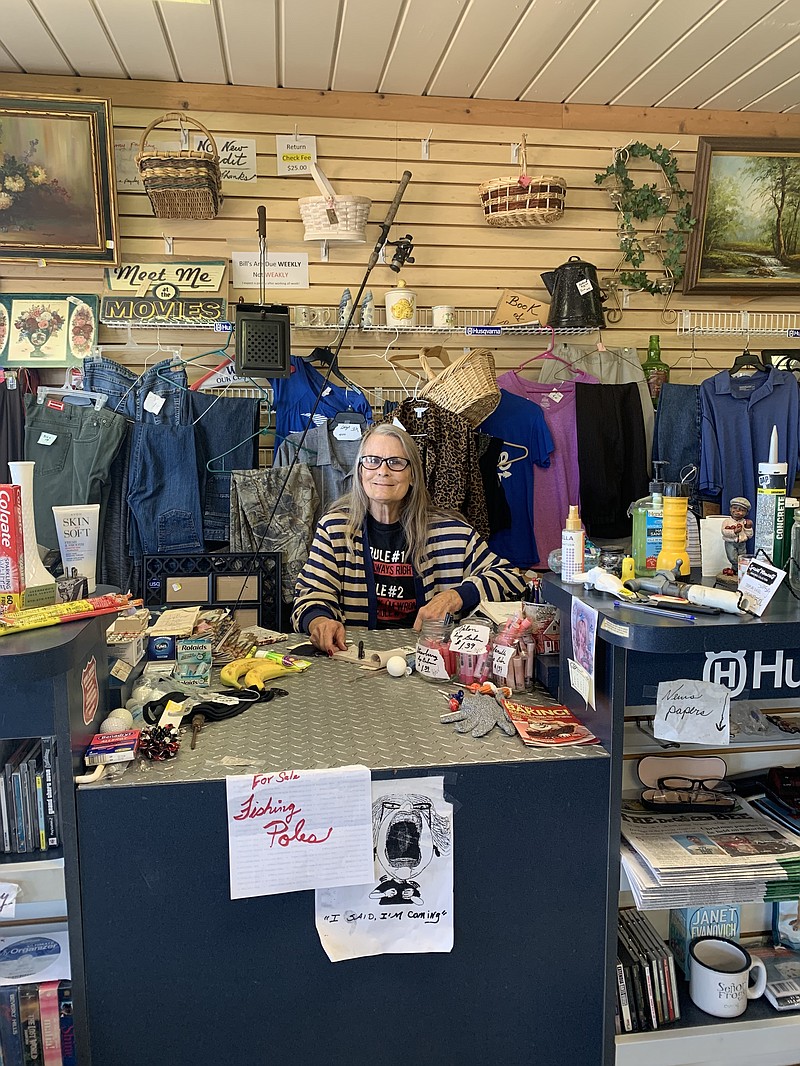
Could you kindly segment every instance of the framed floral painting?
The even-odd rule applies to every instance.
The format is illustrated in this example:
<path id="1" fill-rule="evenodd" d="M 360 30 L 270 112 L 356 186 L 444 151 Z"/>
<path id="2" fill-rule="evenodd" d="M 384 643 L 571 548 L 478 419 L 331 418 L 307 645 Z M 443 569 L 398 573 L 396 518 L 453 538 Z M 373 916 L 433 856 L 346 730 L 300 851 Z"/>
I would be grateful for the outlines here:
<path id="1" fill-rule="evenodd" d="M 90 355 L 97 339 L 99 297 L 95 295 L 67 295 L 60 293 L 39 295 L 7 294 L 0 295 L 0 366 L 11 368 L 41 368 L 80 365 L 85 357 Z"/>
<path id="2" fill-rule="evenodd" d="M 113 141 L 109 101 L 105 100 L 22 95 L 0 95 L 0 260 L 52 260 L 113 265 L 118 261 L 116 194 L 113 173 Z"/>

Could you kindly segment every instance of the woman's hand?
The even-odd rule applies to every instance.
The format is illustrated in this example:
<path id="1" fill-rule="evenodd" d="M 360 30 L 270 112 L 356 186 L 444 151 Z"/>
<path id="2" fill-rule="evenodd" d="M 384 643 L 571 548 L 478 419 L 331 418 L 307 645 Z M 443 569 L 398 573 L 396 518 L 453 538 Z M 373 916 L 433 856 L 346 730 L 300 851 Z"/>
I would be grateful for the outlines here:
<path id="1" fill-rule="evenodd" d="M 319 649 L 329 655 L 338 650 L 346 650 L 345 627 L 341 622 L 331 618 L 320 616 L 313 619 L 308 626 L 309 634 L 312 644 Z"/>
<path id="2" fill-rule="evenodd" d="M 453 615 L 460 611 L 463 606 L 462 597 L 454 590 L 446 590 L 433 596 L 431 600 L 419 610 L 414 625 L 414 630 L 420 630 L 423 622 L 428 619 L 441 620 L 448 614 Z"/>

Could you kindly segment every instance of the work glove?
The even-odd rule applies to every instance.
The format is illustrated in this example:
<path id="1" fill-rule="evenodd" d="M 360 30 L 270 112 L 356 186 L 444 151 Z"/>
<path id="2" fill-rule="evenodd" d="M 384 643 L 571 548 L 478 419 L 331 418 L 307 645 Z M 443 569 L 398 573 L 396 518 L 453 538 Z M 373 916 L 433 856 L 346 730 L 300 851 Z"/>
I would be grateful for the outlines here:
<path id="1" fill-rule="evenodd" d="M 440 721 L 444 724 L 455 723 L 455 731 L 462 734 L 469 733 L 476 738 L 486 736 L 496 725 L 507 735 L 513 736 L 516 731 L 502 703 L 493 696 L 466 693 L 458 710 L 441 716 Z"/>

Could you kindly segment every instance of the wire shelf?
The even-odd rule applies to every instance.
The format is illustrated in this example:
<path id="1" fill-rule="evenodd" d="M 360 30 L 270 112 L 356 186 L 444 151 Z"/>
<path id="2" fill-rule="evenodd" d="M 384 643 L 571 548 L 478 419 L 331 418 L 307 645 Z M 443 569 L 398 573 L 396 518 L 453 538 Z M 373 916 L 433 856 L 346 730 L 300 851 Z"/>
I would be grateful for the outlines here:
<path id="1" fill-rule="evenodd" d="M 450 335 L 503 336 L 530 335 L 549 335 L 549 328 L 539 324 L 492 326 L 491 321 L 494 309 L 455 309 L 456 324 L 449 327 L 434 327 L 432 321 L 432 310 L 428 308 L 417 308 L 415 325 L 398 327 L 386 325 L 385 308 L 375 306 L 373 325 L 363 326 L 354 321 L 352 328 L 366 332 Z M 337 332 L 338 328 L 338 308 L 314 308 L 317 313 L 326 313 L 331 320 L 326 324 L 304 325 L 293 324 L 293 328 L 303 332 Z M 554 333 L 567 335 L 590 334 L 597 332 L 596 327 L 575 329 L 556 329 Z"/>
<path id="2" fill-rule="evenodd" d="M 744 334 L 781 335 L 789 337 L 800 337 L 800 313 L 738 311 L 718 312 L 711 312 L 683 310 L 680 314 L 677 329 L 677 334 Z"/>

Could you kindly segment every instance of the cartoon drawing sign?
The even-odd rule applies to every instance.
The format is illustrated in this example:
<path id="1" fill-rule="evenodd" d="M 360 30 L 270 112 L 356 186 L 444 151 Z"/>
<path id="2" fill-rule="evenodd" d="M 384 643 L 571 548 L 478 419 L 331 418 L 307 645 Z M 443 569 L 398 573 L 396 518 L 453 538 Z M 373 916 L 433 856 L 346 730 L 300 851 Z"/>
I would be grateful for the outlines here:
<path id="1" fill-rule="evenodd" d="M 361 886 L 317 889 L 315 910 L 316 926 L 323 947 L 331 962 L 386 953 L 451 952 L 453 945 L 453 828 L 452 805 L 444 800 L 442 777 L 372 782 L 372 831 L 375 866 L 373 880 Z"/>

